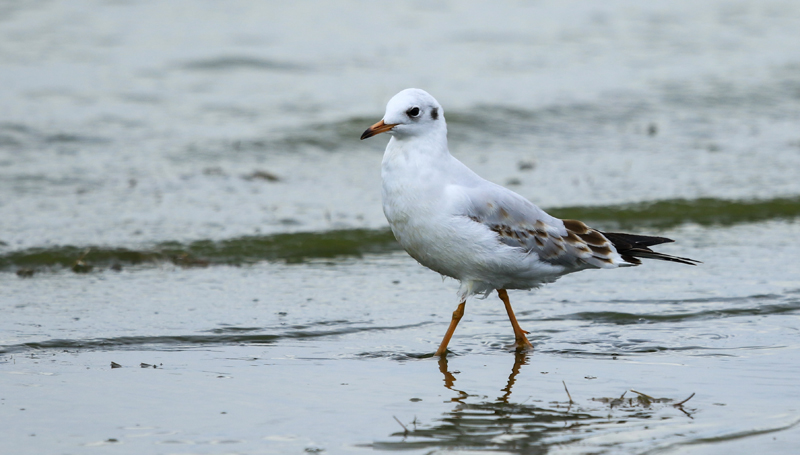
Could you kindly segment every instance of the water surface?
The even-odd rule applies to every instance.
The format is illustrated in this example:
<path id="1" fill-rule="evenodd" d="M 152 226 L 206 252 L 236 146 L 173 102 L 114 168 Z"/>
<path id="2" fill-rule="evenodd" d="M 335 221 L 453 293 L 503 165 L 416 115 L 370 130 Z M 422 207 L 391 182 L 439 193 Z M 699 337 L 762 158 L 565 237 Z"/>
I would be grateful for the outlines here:
<path id="1" fill-rule="evenodd" d="M 409 2 L 378 9 L 371 3 L 124 2 L 78 1 L 0 4 L 0 424 L 2 453 L 352 453 L 364 451 L 542 453 L 793 453 L 800 442 L 800 275 L 799 256 L 800 170 L 800 7 L 793 2 L 494 2 Z M 381 118 L 387 99 L 406 86 L 424 87 L 444 105 L 453 153 L 483 176 L 515 190 L 559 217 L 582 219 L 599 228 L 663 235 L 678 240 L 660 250 L 704 261 L 697 267 L 652 262 L 624 270 L 583 272 L 533 292 L 511 292 L 512 302 L 536 349 L 524 356 L 512 352 L 513 335 L 497 296 L 470 301 L 446 361 L 432 357 L 455 307 L 457 284 L 420 267 L 393 240 L 381 211 L 379 166 L 386 138 L 358 141 L 361 131 Z"/>

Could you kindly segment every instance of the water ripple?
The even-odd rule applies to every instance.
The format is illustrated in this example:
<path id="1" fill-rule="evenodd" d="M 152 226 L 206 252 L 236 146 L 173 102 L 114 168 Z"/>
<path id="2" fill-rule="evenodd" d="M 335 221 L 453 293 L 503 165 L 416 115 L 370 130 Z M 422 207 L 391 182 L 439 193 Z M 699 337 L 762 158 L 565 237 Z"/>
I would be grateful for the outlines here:
<path id="1" fill-rule="evenodd" d="M 285 339 L 306 339 L 337 336 L 365 332 L 388 331 L 408 329 L 423 326 L 430 323 L 425 322 L 396 326 L 351 327 L 328 330 L 309 330 L 307 326 L 293 327 L 282 333 L 256 334 L 241 334 L 266 329 L 254 328 L 236 328 L 216 329 L 208 330 L 215 335 L 138 336 L 115 337 L 88 339 L 55 339 L 11 345 L 0 346 L 0 353 L 6 354 L 24 352 L 32 350 L 50 350 L 55 349 L 80 350 L 138 349 L 144 346 L 152 347 L 158 346 L 166 350 L 179 350 L 184 348 L 204 346 L 245 345 L 265 345 L 272 344 Z M 334 321 L 330 323 L 336 325 Z"/>

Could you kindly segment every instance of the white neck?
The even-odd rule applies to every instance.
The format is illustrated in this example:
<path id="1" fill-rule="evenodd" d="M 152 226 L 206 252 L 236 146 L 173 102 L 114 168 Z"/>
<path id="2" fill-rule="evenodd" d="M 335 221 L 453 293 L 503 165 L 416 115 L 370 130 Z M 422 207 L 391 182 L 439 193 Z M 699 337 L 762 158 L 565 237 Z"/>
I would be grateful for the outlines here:
<path id="1" fill-rule="evenodd" d="M 440 161 L 451 156 L 448 149 L 447 134 L 447 129 L 445 123 L 441 122 L 439 127 L 427 131 L 423 134 L 401 134 L 393 135 L 387 145 L 384 157 L 384 162 L 398 160 L 405 161 L 412 160 L 421 164 L 433 161 Z"/>

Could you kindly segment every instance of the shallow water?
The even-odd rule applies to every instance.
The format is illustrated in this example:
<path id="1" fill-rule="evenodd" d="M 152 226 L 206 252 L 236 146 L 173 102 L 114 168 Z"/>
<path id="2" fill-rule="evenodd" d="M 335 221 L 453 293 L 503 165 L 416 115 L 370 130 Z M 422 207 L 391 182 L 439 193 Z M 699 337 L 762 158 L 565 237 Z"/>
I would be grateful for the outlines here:
<path id="1" fill-rule="evenodd" d="M 616 2 L 398 3 L 389 12 L 361 2 L 283 4 L 74 1 L 0 5 L 0 378 L 0 453 L 347 453 L 364 451 L 546 453 L 793 453 L 800 442 L 800 246 L 800 128 L 800 7 L 793 2 Z M 678 240 L 660 250 L 704 261 L 696 267 L 651 262 L 636 268 L 578 273 L 534 292 L 510 293 L 522 327 L 530 331 L 535 352 L 518 356 L 508 347 L 514 338 L 497 296 L 471 301 L 444 362 L 431 357 L 455 308 L 457 284 L 422 268 L 397 247 L 381 214 L 379 165 L 385 138 L 357 141 L 362 130 L 379 119 L 388 98 L 407 85 L 426 88 L 445 106 L 453 153 L 485 177 L 512 188 L 558 216 L 581 219 L 601 228 L 657 234 Z"/>

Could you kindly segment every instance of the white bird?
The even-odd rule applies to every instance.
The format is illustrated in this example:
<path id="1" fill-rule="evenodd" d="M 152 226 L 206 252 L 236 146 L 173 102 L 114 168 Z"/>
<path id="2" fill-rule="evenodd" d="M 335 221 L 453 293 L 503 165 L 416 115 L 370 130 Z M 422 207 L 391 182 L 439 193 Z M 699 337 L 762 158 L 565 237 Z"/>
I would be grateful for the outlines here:
<path id="1" fill-rule="evenodd" d="M 477 294 L 487 295 L 495 289 L 504 304 L 514 331 L 516 349 L 531 349 L 532 345 L 517 322 L 507 294 L 508 289 L 532 289 L 551 282 L 566 274 L 592 268 L 614 268 L 641 264 L 638 258 L 658 259 L 693 265 L 700 261 L 654 252 L 647 247 L 673 241 L 668 238 L 603 232 L 591 228 L 578 220 L 562 220 L 551 216 L 519 194 L 482 178 L 450 154 L 447 139 L 447 128 L 442 106 L 424 90 L 410 88 L 400 92 L 388 102 L 383 119 L 370 127 L 361 136 L 362 140 L 384 132 L 391 135 L 382 162 L 382 199 L 384 213 L 398 242 L 419 263 L 443 275 L 460 281 L 460 303 L 452 316 L 451 323 L 435 355 L 445 356 L 448 344 L 463 314 L 467 297 Z"/>

